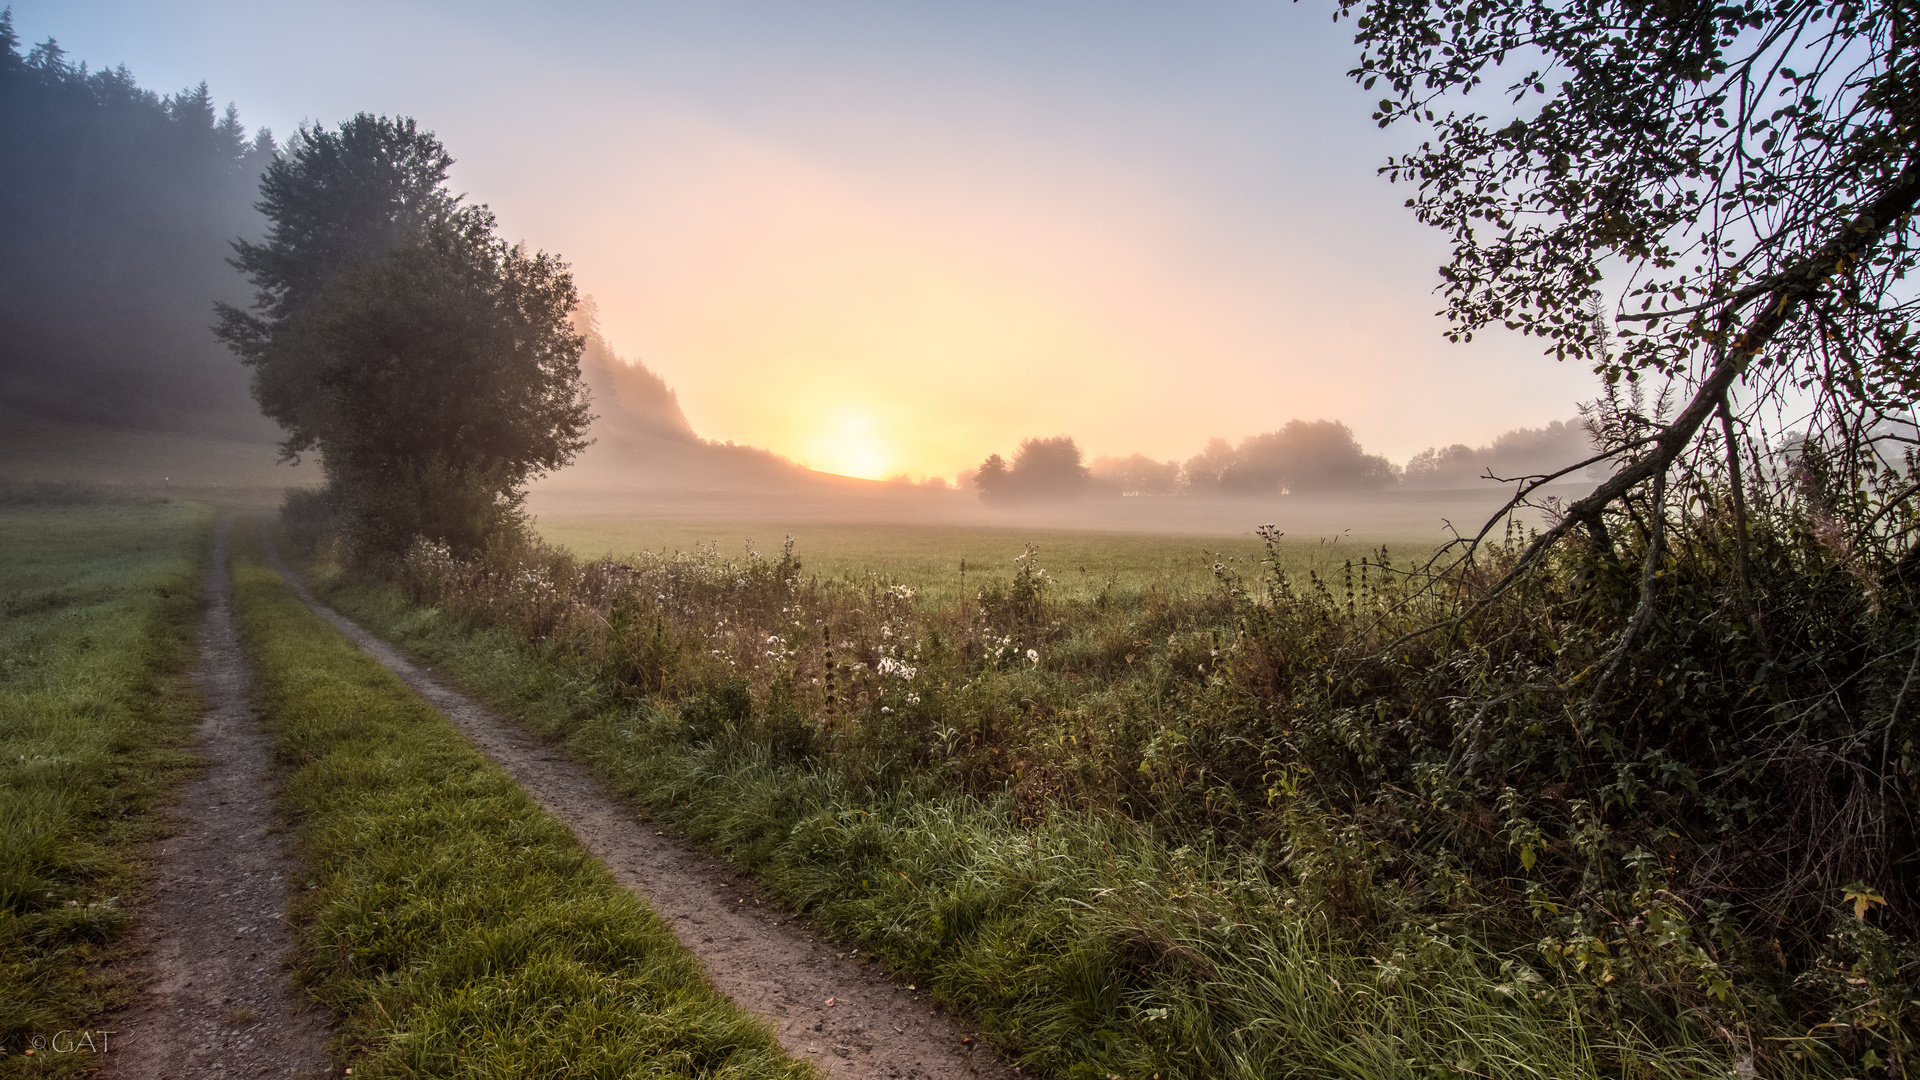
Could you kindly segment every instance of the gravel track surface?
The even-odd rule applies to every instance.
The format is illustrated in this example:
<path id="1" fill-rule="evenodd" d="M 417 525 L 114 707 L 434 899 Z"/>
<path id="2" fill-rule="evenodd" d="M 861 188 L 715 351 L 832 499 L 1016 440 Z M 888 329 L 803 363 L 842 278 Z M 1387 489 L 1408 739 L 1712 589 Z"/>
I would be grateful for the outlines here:
<path id="1" fill-rule="evenodd" d="M 268 558 L 305 603 L 437 707 L 491 759 L 501 766 L 546 810 L 568 826 L 581 843 L 668 922 L 680 942 L 702 960 L 712 985 L 744 1008 L 773 1022 L 780 1044 L 797 1057 L 814 1062 L 834 1080 L 957 1080 L 1015 1075 L 970 1031 L 877 968 L 848 958 L 848 950 L 816 934 L 804 919 L 776 907 L 740 872 L 649 823 L 562 750 L 458 694 L 392 646 L 320 603 L 282 560 L 268 538 Z"/>
<path id="2" fill-rule="evenodd" d="M 206 588 L 208 607 L 199 632 L 201 657 L 194 676 L 207 705 L 196 749 L 210 764 L 180 791 L 178 833 L 158 845 L 158 885 L 151 903 L 137 916 L 135 969 L 144 984 L 137 1003 L 112 1019 L 104 1075 L 119 1080 L 158 1078 L 282 1078 L 326 1075 L 327 1014 L 293 985 L 284 963 L 293 945 L 286 915 L 293 882 L 302 869 L 279 825 L 273 801 L 277 785 L 269 736 L 252 706 L 253 679 L 231 619 L 226 561 L 229 518 L 215 528 Z"/>

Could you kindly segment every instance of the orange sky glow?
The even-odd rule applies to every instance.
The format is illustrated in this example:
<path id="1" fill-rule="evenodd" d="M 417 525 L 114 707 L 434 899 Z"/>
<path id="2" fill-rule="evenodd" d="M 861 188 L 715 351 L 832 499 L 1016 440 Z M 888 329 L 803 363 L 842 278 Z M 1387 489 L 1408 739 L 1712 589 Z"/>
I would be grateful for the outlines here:
<path id="1" fill-rule="evenodd" d="M 1369 449 L 1400 461 L 1423 449 L 1568 417 L 1594 385 L 1581 367 L 1543 359 L 1534 343 L 1493 332 L 1464 347 L 1444 342 L 1433 287 L 1446 252 L 1375 170 L 1407 137 L 1372 128 L 1367 97 L 1348 81 L 1352 32 L 1310 5 L 1231 0 L 1203 7 L 1087 0 L 904 5 L 867 0 L 600 3 L 574 0 L 539 8 L 413 0 L 340 0 L 327 6 L 333 23 L 383 26 L 348 50 L 286 47 L 308 33 L 303 12 L 222 0 L 14 0 L 16 26 L 29 41 L 54 33 L 74 57 L 128 65 L 143 84 L 165 88 L 208 80 L 216 98 L 284 134 L 302 120 L 337 121 L 357 109 L 417 116 L 455 155 L 454 185 L 495 209 L 507 234 L 568 259 L 615 349 L 664 375 L 702 436 L 765 447 L 819 469 L 862 476 L 952 476 L 1028 436 L 1072 435 L 1088 453 L 1187 458 L 1214 436 L 1238 439 L 1300 418 L 1345 420 Z"/>
<path id="2" fill-rule="evenodd" d="M 647 193 L 631 200 L 609 183 L 591 228 L 555 220 L 542 231 L 575 233 L 570 255 L 615 347 L 666 376 L 702 435 L 761 445 L 822 470 L 867 477 L 951 475 L 1032 435 L 1072 434 L 1087 452 L 1187 458 L 1211 436 L 1237 437 L 1277 427 L 1294 416 L 1346 418 L 1369 446 L 1401 459 L 1434 442 L 1487 437 L 1508 427 L 1570 416 L 1574 399 L 1534 415 L 1501 416 L 1497 397 L 1452 385 L 1408 401 L 1422 432 L 1376 419 L 1407 375 L 1410 357 L 1464 351 L 1439 341 L 1430 297 L 1414 292 L 1412 312 L 1354 296 L 1310 259 L 1261 264 L 1207 245 L 1197 209 L 1173 193 L 1100 162 L 1028 147 L 1015 169 L 973 164 L 965 178 L 917 177 L 912 185 L 879 182 L 810 159 L 793 149 L 666 108 L 633 122 L 650 153 L 603 157 L 602 166 Z M 1432 410 L 1466 397 L 1452 424 Z"/>

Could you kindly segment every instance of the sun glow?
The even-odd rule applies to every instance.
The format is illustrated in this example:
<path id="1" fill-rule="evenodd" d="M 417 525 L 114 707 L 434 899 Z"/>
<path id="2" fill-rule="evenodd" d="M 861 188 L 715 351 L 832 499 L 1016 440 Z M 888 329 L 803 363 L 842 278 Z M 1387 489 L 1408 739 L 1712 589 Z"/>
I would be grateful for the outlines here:
<path id="1" fill-rule="evenodd" d="M 920 200 L 904 198 L 765 144 L 685 118 L 655 116 L 663 138 L 681 151 L 634 161 L 624 174 L 651 194 L 605 216 L 603 242 L 648 256 L 591 275 L 603 325 L 618 348 L 640 357 L 674 387 L 692 425 L 704 436 L 762 446 L 824 471 L 880 479 L 902 474 L 948 477 L 1025 437 L 1071 430 L 1087 446 L 1103 445 L 1096 423 L 1126 424 L 1107 416 L 1115 400 L 1141 399 L 1151 361 L 1167 350 L 1109 316 L 1116 303 L 1068 283 L 1110 277 L 1129 257 L 1104 231 L 973 189 Z"/>
<path id="2" fill-rule="evenodd" d="M 530 235 L 555 236 L 599 301 L 601 325 L 614 345 L 665 378 L 701 436 L 758 446 L 826 471 L 879 479 L 902 474 L 949 477 L 1032 436 L 1071 435 L 1088 455 L 1141 452 L 1160 460 L 1190 456 L 1212 435 L 1236 437 L 1274 428 L 1293 417 L 1346 419 L 1368 447 L 1401 458 L 1442 422 L 1454 440 L 1478 429 L 1476 413 L 1510 409 L 1502 395 L 1477 392 L 1499 367 L 1497 351 L 1438 355 L 1433 323 L 1401 317 L 1394 268 L 1368 264 L 1373 277 L 1349 280 L 1321 259 L 1244 262 L 1240 248 L 1196 224 L 1202 210 L 1173 190 L 1068 147 L 981 147 L 966 169 L 929 173 L 910 162 L 843 162 L 657 99 L 637 107 L 626 120 L 643 136 L 608 145 L 594 176 L 607 182 L 542 205 L 563 218 L 527 224 Z M 1358 387 L 1405 386 L 1406 393 L 1356 393 Z M 1424 311 L 1424 275 L 1411 292 Z M 1311 251 L 1313 234 L 1291 240 Z"/>
<path id="3" fill-rule="evenodd" d="M 830 416 L 830 425 L 813 436 L 808 445 L 810 466 L 823 471 L 879 480 L 890 472 L 896 459 L 895 451 L 879 431 L 879 427 L 872 414 L 853 408 L 845 408 Z"/>

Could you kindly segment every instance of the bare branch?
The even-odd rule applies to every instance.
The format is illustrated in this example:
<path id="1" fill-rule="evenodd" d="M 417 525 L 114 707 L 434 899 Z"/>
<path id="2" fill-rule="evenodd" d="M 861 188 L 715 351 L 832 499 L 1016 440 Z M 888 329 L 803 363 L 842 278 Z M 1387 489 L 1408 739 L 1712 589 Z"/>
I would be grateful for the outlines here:
<path id="1" fill-rule="evenodd" d="M 1716 363 L 1683 412 L 1652 438 L 1654 452 L 1624 469 L 1569 506 L 1561 521 L 1534 539 L 1507 574 L 1478 601 L 1454 619 L 1401 638 L 1395 645 L 1445 625 L 1456 625 L 1485 609 L 1528 573 L 1573 528 L 1599 517 L 1610 504 L 1648 480 L 1663 476 L 1715 412 L 1730 388 L 1803 303 L 1816 294 L 1831 278 L 1832 267 L 1854 260 L 1920 203 L 1920 160 L 1909 164 L 1893 184 L 1822 247 L 1781 277 L 1769 304 L 1757 314 Z M 1468 554 L 1517 503 L 1517 496 L 1491 518 L 1470 544 Z"/>

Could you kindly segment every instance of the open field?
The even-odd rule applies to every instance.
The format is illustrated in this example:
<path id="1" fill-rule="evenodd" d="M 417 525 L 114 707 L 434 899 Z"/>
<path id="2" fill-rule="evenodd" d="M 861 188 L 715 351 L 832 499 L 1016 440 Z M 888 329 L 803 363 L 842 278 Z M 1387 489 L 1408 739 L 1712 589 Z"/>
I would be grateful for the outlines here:
<path id="1" fill-rule="evenodd" d="M 130 912 L 145 886 L 136 845 L 159 834 L 156 810 L 193 760 L 183 749 L 197 716 L 197 697 L 184 676 L 193 656 L 192 627 L 198 607 L 197 580 L 211 509 L 188 503 L 0 506 L 0 1052 L 0 1075 L 12 1075 L 29 1063 L 35 1076 L 87 1070 L 89 1054 L 32 1059 L 18 1053 L 32 1036 L 86 1028 L 125 999 L 127 989 L 99 966 L 119 953 Z"/>
<path id="2" fill-rule="evenodd" d="M 547 5 L 531 23 L 433 0 L 372 20 L 340 4 L 263 6 L 209 50 L 194 4 L 0 4 L 0 875 L 0 1080 L 1920 1080 L 1920 73 L 1912 3 L 1338 5 L 1317 32 L 1282 23 L 1282 5 Z M 1370 129 L 1343 130 L 1331 106 L 1379 86 Z M 1505 66 L 1513 98 L 1488 110 L 1462 101 Z M 264 87 L 271 118 L 213 94 Z M 1381 176 L 1403 185 L 1405 215 L 1380 215 Z M 285 125 L 304 99 L 348 118 Z M 526 170 L 561 153 L 587 168 Z"/>
<path id="3" fill-rule="evenodd" d="M 1406 490 L 1237 497 L 1091 498 L 1054 503 L 986 505 L 973 492 L 834 478 L 845 483 L 819 490 L 612 490 L 569 487 L 565 470 L 532 489 L 527 506 L 543 520 L 598 521 L 612 525 L 692 523 L 734 527 L 743 525 L 799 535 L 816 527 L 916 525 L 1099 533 L 1130 536 L 1248 537 L 1257 526 L 1271 522 L 1291 538 L 1316 542 L 1342 536 L 1427 543 L 1441 541 L 1454 529 L 1474 531 L 1512 494 L 1510 485 L 1483 482 L 1458 490 Z M 1566 499 L 1585 494 L 1591 485 L 1574 483 L 1541 488 L 1540 496 Z M 1525 523 L 1538 524 L 1538 512 L 1527 512 Z"/>
<path id="4" fill-rule="evenodd" d="M 923 591 L 927 599 L 944 600 L 961 593 L 963 560 L 968 593 L 987 581 L 1011 577 L 1027 544 L 1034 544 L 1062 599 L 1092 599 L 1105 590 L 1138 596 L 1152 590 L 1184 596 L 1213 589 L 1215 562 L 1242 569 L 1269 555 L 1254 529 L 1271 522 L 1284 534 L 1276 550 L 1289 574 L 1330 573 L 1385 546 L 1400 566 L 1422 559 L 1452 536 L 1451 528 L 1476 531 L 1507 496 L 1506 488 L 1273 497 L 1265 499 L 1111 499 L 1049 507 L 988 508 L 970 493 L 877 485 L 832 499 L 680 492 L 650 496 L 555 489 L 534 494 L 537 534 L 583 558 L 690 552 L 709 545 L 723 559 L 743 558 L 750 549 L 775 559 L 789 535 L 807 576 L 864 584 L 872 574 Z M 1513 519 L 1522 528 L 1539 524 L 1539 513 L 1527 510 Z M 1572 484 L 1560 496 L 1585 492 Z"/>
<path id="5" fill-rule="evenodd" d="M 1646 814 L 1602 791 L 1617 817 L 1603 834 L 1552 794 L 1522 803 L 1517 783 L 1563 783 L 1576 763 L 1562 730 L 1516 715 L 1488 751 L 1512 757 L 1476 791 L 1457 769 L 1460 692 L 1431 642 L 1384 655 L 1347 648 L 1381 618 L 1395 635 L 1399 579 L 1359 573 L 1364 541 L 1283 541 L 1018 527 L 803 524 L 797 575 L 751 520 L 546 522 L 547 536 L 589 553 L 721 548 L 716 555 L 636 555 L 627 566 L 596 565 L 558 550 L 500 550 L 474 563 L 421 547 L 384 583 L 308 563 L 330 601 L 575 753 L 634 805 L 752 872 L 768 892 L 970 1013 L 1004 1053 L 1038 1076 L 1308 1076 L 1682 1077 L 1725 1072 L 1740 1060 L 1721 1030 L 1794 1047 L 1769 1053 L 1762 1075 L 1841 1077 L 1870 1044 L 1801 1036 L 1819 1005 L 1785 1013 L 1776 973 L 1724 921 L 1698 933 L 1639 858 L 1638 834 L 1699 820 L 1697 773 L 1679 772 Z M 657 1042 L 749 1076 L 793 1069 L 726 1001 L 693 993 L 658 922 L 422 701 L 314 619 L 245 546 L 235 599 L 285 760 L 313 885 L 298 910 L 302 977 L 341 1017 L 339 1050 L 373 1073 L 523 1075 L 586 1045 L 618 1072 L 622 1049 Z M 13 509 L 22 571 L 7 613 L 75 604 L 93 585 L 58 564 L 124 562 L 146 544 L 108 541 L 166 505 Z M 1568 677 L 1594 663 L 1596 646 L 1554 626 L 1577 597 L 1508 603 L 1504 633 Z M 1876 939 L 1836 936 L 1835 992 L 1855 1013 L 1882 1006 Z M 1655 674 L 1625 695 L 1663 717 L 1680 715 Z M 1211 567 L 1226 557 L 1245 589 L 1221 590 Z M 1591 854 L 1548 833 L 1587 827 Z M 1414 560 L 1413 545 L 1387 542 L 1396 568 Z M 461 1054 L 471 1032 L 485 1033 L 486 1054 Z M 530 994 L 552 1007 L 535 1015 L 512 1005 Z"/>
<path id="6" fill-rule="evenodd" d="M 1138 596 L 1151 589 L 1187 596 L 1215 588 L 1213 565 L 1224 562 L 1244 571 L 1267 555 L 1251 528 L 1239 534 L 1128 533 L 1040 526 L 748 521 L 586 517 L 549 517 L 536 522 L 539 536 L 585 557 L 628 557 L 644 551 L 670 555 L 710 546 L 723 558 L 743 559 L 751 549 L 768 558 L 779 558 L 785 537 L 792 535 L 804 575 L 863 585 L 872 574 L 921 591 L 937 602 L 1014 574 L 1027 544 L 1037 547 L 1039 565 L 1048 570 L 1063 598 L 1090 600 L 1106 590 Z M 1432 536 L 1338 534 L 1328 537 L 1284 537 L 1279 548 L 1289 573 L 1335 572 L 1349 559 L 1375 556 L 1383 543 L 1400 562 L 1427 556 L 1440 541 Z"/>
<path id="7" fill-rule="evenodd" d="M 298 466 L 280 463 L 273 442 L 59 421 L 0 408 L 0 483 L 73 482 L 136 496 L 202 499 L 227 505 L 276 506 L 286 488 L 314 486 L 324 478 L 312 459 Z"/>

